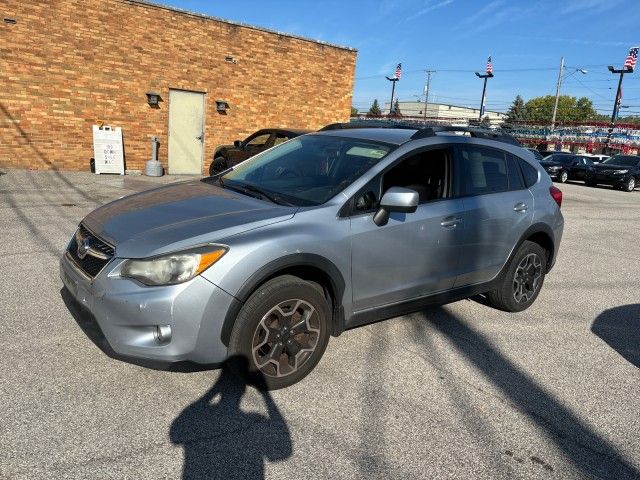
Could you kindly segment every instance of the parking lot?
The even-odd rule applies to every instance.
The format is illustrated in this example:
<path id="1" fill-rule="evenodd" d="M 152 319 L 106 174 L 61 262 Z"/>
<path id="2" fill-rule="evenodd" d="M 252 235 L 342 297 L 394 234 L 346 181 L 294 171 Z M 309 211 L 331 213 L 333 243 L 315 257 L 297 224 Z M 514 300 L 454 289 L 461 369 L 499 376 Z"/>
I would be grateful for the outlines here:
<path id="1" fill-rule="evenodd" d="M 494 310 L 477 301 L 463 301 L 349 331 L 331 341 L 322 362 L 308 378 L 291 388 L 266 394 L 243 387 L 219 371 L 180 373 L 149 370 L 108 358 L 86 337 L 62 301 L 57 260 L 82 217 L 101 203 L 180 177 L 103 176 L 75 173 L 4 170 L 0 178 L 0 272 L 0 351 L 2 355 L 0 382 L 0 479 L 118 478 L 197 478 L 206 470 L 215 470 L 219 478 L 610 478 L 621 479 L 640 478 L 640 250 L 637 242 L 640 219 L 640 191 L 627 193 L 606 188 L 589 188 L 579 183 L 563 185 L 565 230 L 558 260 L 534 306 L 520 314 L 508 314 Z"/>

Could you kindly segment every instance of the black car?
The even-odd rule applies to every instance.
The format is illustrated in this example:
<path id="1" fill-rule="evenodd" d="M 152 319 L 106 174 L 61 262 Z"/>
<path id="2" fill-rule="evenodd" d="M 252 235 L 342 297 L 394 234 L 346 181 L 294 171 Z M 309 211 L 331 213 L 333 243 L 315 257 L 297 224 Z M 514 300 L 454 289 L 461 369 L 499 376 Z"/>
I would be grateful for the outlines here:
<path id="1" fill-rule="evenodd" d="M 546 157 L 540 162 L 551 178 L 564 184 L 568 180 L 585 180 L 587 172 L 592 168 L 594 164 L 592 160 L 588 157 L 569 153 L 555 153 Z"/>
<path id="2" fill-rule="evenodd" d="M 217 148 L 214 154 L 212 162 L 209 169 L 209 174 L 212 175 L 219 173 L 267 149 L 308 132 L 303 130 L 285 129 L 262 129 L 252 134 L 244 140 L 236 140 L 233 145 L 223 145 Z"/>
<path id="3" fill-rule="evenodd" d="M 604 184 L 619 188 L 629 192 L 633 191 L 640 181 L 640 156 L 630 155 L 615 155 L 593 166 L 586 176 L 585 183 L 589 186 L 594 186 L 598 184 Z"/>
<path id="4" fill-rule="evenodd" d="M 533 148 L 527 148 L 527 150 L 531 152 L 534 156 L 537 161 L 541 161 L 544 157 L 537 149 Z"/>

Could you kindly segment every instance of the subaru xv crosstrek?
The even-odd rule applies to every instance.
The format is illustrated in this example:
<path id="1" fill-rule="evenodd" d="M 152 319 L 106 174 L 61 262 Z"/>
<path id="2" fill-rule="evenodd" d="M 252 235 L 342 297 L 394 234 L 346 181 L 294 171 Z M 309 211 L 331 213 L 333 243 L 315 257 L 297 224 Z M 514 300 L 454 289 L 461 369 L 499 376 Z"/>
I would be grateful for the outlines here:
<path id="1" fill-rule="evenodd" d="M 114 357 L 159 367 L 183 362 L 215 366 L 234 356 L 246 357 L 254 374 L 263 376 L 268 388 L 281 388 L 302 380 L 319 362 L 331 337 L 357 326 L 421 310 L 429 304 L 441 304 L 482 294 L 493 307 L 510 312 L 522 311 L 534 302 L 557 255 L 564 223 L 560 210 L 562 195 L 530 152 L 520 147 L 512 137 L 489 131 L 452 127 L 351 128 L 340 123 L 285 142 L 215 176 L 172 184 L 119 199 L 97 209 L 82 219 L 61 260 L 61 277 L 74 306 L 82 305 L 83 318 L 96 327 L 100 338 Z"/>

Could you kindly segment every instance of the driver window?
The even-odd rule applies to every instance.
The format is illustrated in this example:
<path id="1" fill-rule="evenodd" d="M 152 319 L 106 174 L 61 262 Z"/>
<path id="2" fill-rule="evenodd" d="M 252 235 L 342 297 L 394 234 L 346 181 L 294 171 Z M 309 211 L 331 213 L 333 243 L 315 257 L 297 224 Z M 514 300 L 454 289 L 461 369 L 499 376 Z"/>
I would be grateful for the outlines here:
<path id="1" fill-rule="evenodd" d="M 284 135 L 285 134 L 277 133 L 274 142 L 274 146 L 276 146 L 288 140 L 290 138 Z"/>
<path id="2" fill-rule="evenodd" d="M 383 179 L 383 192 L 394 186 L 408 188 L 419 193 L 419 202 L 423 203 L 444 198 L 446 194 L 446 176 L 449 153 L 449 149 L 439 149 L 420 152 L 407 158 L 387 172 Z"/>
<path id="3" fill-rule="evenodd" d="M 252 147 L 261 147 L 265 145 L 268 141 L 271 135 L 270 133 L 266 133 L 257 136 L 252 139 L 248 141 L 246 145 Z"/>

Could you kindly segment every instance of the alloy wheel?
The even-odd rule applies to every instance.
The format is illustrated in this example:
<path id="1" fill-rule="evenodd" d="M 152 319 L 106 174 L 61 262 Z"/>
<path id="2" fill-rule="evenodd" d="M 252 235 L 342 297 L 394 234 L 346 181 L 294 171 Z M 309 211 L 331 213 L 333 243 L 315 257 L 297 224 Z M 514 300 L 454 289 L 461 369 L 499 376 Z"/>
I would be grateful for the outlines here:
<path id="1" fill-rule="evenodd" d="M 523 258 L 518 265 L 515 272 L 513 282 L 513 296 L 516 302 L 521 303 L 528 302 L 536 293 L 539 287 L 542 276 L 542 263 L 540 257 L 534 253 L 530 253 Z"/>
<path id="2" fill-rule="evenodd" d="M 282 302 L 274 306 L 263 316 L 254 333 L 252 343 L 252 353 L 255 366 L 265 375 L 271 377 L 285 377 L 297 371 L 311 356 L 317 347 L 320 336 L 320 321 L 317 310 L 306 301 L 299 299 L 290 299 Z"/>
<path id="3" fill-rule="evenodd" d="M 562 171 L 561 174 L 560 179 L 561 183 L 565 183 L 568 179 L 568 173 L 566 171 Z"/>
<path id="4" fill-rule="evenodd" d="M 635 188 L 635 178 L 633 177 L 631 177 L 628 181 L 626 186 L 627 190 L 627 191 L 632 192 Z"/>

